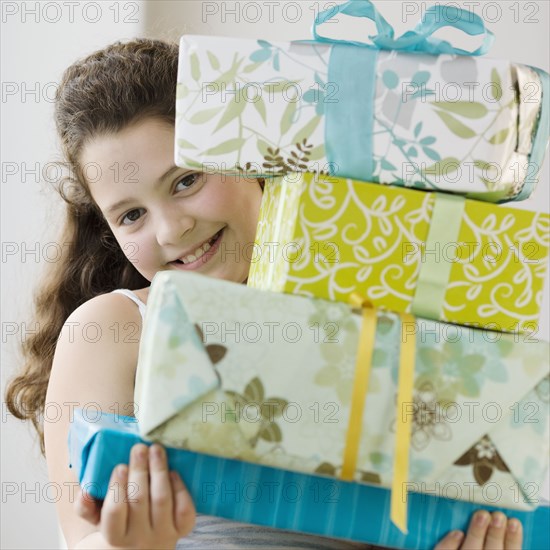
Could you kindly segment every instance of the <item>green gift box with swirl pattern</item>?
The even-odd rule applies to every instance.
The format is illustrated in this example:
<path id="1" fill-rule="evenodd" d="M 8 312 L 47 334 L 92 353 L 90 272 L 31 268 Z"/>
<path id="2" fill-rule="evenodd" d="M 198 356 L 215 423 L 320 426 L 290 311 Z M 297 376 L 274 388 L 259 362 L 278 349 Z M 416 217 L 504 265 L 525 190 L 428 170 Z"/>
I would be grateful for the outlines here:
<path id="1" fill-rule="evenodd" d="M 376 307 L 464 325 L 472 325 L 498 331 L 536 332 L 548 260 L 550 215 L 505 207 L 452 195 L 391 187 L 338 178 L 295 173 L 266 182 L 248 283 L 253 287 L 281 292 L 301 294 L 346 302 L 351 292 L 358 292 L 368 298 Z"/>
<path id="2" fill-rule="evenodd" d="M 157 274 L 152 283 L 140 346 L 135 391 L 136 411 L 141 437 L 173 447 L 290 470 L 393 488 L 398 469 L 404 477 L 404 489 L 516 509 L 535 508 L 549 460 L 548 424 L 549 408 L 549 345 L 525 336 L 497 333 L 420 319 L 408 320 L 402 315 L 313 298 L 258 290 L 239 284 L 185 272 L 164 271 Z M 405 448 L 397 452 L 402 422 L 409 431 Z M 395 455 L 408 458 L 408 465 L 397 467 Z M 412 352 L 408 363 L 402 361 L 404 347 Z M 355 447 L 348 446 L 352 429 L 355 434 Z M 403 399 L 401 389 L 408 385 L 409 398 Z M 408 382 L 402 375 L 408 369 Z"/>

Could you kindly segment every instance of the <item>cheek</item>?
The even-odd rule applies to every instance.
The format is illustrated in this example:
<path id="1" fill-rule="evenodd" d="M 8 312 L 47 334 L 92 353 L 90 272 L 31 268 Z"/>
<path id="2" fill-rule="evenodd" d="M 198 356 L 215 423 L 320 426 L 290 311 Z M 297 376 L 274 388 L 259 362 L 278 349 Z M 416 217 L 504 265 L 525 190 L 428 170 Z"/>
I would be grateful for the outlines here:
<path id="1" fill-rule="evenodd" d="M 119 244 L 128 261 L 132 263 L 136 269 L 145 275 L 144 271 L 148 270 L 154 262 L 154 248 L 147 243 L 147 239 L 141 236 L 142 237 L 130 238 L 126 238 L 119 240 Z"/>
<path id="2" fill-rule="evenodd" d="M 262 201 L 263 195 L 262 189 L 261 189 L 258 184 L 257 188 L 249 188 L 248 199 L 250 210 L 251 215 L 257 219 L 259 215 L 260 207 Z"/>
<path id="3" fill-rule="evenodd" d="M 232 221 L 242 226 L 256 225 L 258 220 L 261 202 L 263 194 L 259 185 L 255 182 L 244 181 L 236 184 L 232 190 L 230 185 L 224 194 L 224 200 L 227 202 L 225 207 L 232 217 Z"/>
<path id="4" fill-rule="evenodd" d="M 259 220 L 260 207 L 262 202 L 263 194 L 261 189 L 258 184 L 257 189 L 249 189 L 250 192 L 247 197 L 246 213 L 247 225 L 250 226 L 253 233 L 254 238 Z"/>
<path id="5" fill-rule="evenodd" d="M 229 181 L 214 182 L 203 190 L 193 208 L 197 219 L 219 222 L 226 222 L 235 226 L 246 226 L 257 223 L 262 195 L 261 187 L 255 182 L 245 181 Z"/>

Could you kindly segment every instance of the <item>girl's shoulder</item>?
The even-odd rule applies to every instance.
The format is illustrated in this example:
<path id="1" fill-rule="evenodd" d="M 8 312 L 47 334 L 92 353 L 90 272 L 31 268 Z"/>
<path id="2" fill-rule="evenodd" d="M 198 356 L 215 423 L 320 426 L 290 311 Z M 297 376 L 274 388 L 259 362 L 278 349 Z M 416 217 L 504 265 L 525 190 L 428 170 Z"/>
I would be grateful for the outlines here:
<path id="1" fill-rule="evenodd" d="M 66 323 L 100 323 L 100 324 L 112 322 L 135 322 L 141 328 L 141 316 L 135 302 L 129 299 L 125 294 L 118 292 L 110 292 L 96 296 L 85 302 L 75 309 L 68 319 Z M 148 293 L 148 288 L 130 291 L 140 301 L 146 304 Z"/>
<path id="2" fill-rule="evenodd" d="M 58 402 L 73 401 L 82 404 L 93 402 L 102 410 L 108 411 L 121 402 L 125 404 L 124 414 L 133 416 L 133 388 L 138 356 L 142 324 L 142 320 L 137 305 L 121 293 L 106 293 L 95 297 L 87 301 L 74 310 L 65 323 L 57 341 L 48 388 L 48 399 Z"/>
<path id="3" fill-rule="evenodd" d="M 105 293 L 88 300 L 72 312 L 65 322 L 57 342 L 53 371 L 69 369 L 86 377 L 90 376 L 101 375 L 108 379 L 116 377 L 119 381 L 123 380 L 133 382 L 137 361 L 142 325 L 142 317 L 136 304 L 122 293 Z"/>

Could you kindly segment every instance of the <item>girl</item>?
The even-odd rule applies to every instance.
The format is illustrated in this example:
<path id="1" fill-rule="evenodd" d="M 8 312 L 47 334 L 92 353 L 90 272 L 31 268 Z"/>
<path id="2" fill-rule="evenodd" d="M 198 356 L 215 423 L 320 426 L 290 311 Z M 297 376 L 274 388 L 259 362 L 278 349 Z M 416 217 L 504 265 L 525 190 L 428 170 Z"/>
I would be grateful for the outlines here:
<path id="1" fill-rule="evenodd" d="M 94 403 L 106 411 L 116 410 L 133 417 L 133 391 L 140 329 L 150 282 L 156 272 L 169 269 L 189 270 L 241 283 L 246 282 L 249 265 L 244 259 L 220 251 L 253 242 L 262 192 L 262 181 L 200 174 L 176 167 L 173 161 L 175 101 L 178 50 L 176 45 L 145 39 L 112 45 L 67 68 L 57 92 L 55 113 L 57 130 L 71 172 L 61 183 L 59 191 L 66 204 L 66 217 L 61 238 L 65 255 L 44 280 L 36 302 L 36 316 L 42 330 L 24 343 L 25 371 L 8 385 L 6 400 L 13 415 L 33 421 L 48 465 L 50 480 L 63 490 L 63 498 L 58 501 L 58 513 L 69 548 L 260 548 L 364 548 L 364 545 L 241 524 L 197 515 L 191 498 L 178 474 L 168 471 L 164 449 L 159 445 L 135 445 L 128 464 L 115 468 L 111 481 L 123 489 L 117 499 L 113 490 L 101 504 L 80 493 L 74 498 L 75 475 L 69 468 L 67 437 L 73 407 Z M 454 530 L 438 544 L 437 549 L 522 548 L 521 524 L 498 513 L 476 512 L 466 535 Z M 47 402 L 57 402 L 64 414 L 54 422 L 43 422 L 41 415 Z M 82 328 L 93 322 L 101 337 L 92 343 Z M 130 499 L 123 498 L 128 483 L 139 489 Z M 123 328 L 123 338 L 115 338 L 114 326 Z"/>

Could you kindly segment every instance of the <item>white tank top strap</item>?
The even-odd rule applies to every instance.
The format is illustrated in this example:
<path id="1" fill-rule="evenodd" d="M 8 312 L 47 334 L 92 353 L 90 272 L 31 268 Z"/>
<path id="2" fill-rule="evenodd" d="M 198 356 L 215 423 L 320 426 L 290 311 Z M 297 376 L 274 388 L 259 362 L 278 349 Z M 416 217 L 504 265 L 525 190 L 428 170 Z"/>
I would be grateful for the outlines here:
<path id="1" fill-rule="evenodd" d="M 146 308 L 146 304 L 138 298 L 138 296 L 132 291 L 128 289 L 118 289 L 111 292 L 115 293 L 119 293 L 124 295 L 131 299 L 131 300 L 137 304 L 140 313 L 143 319 L 145 315 Z"/>

